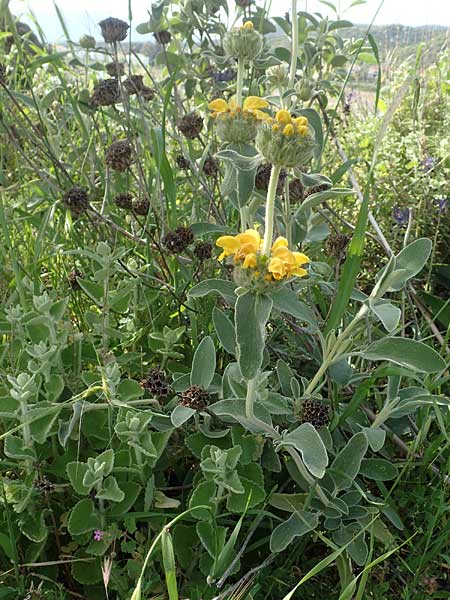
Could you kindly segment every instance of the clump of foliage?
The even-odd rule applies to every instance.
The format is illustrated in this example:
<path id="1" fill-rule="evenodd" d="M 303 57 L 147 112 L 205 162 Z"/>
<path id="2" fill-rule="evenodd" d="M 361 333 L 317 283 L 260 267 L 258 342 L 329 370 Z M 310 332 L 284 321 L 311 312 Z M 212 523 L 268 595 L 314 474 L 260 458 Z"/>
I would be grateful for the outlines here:
<path id="1" fill-rule="evenodd" d="M 337 161 L 330 142 L 338 142 L 336 124 L 350 70 L 362 52 L 379 56 L 373 37 L 349 42 L 339 34 L 349 23 L 298 11 L 296 0 L 292 4 L 294 19 L 272 18 L 251 2 L 236 1 L 236 18 L 228 29 L 222 21 L 229 4 L 221 0 L 162 1 L 150 8 L 149 21 L 137 27 L 139 35 L 152 34 L 159 50 L 150 68 L 126 44 L 130 24 L 111 17 L 101 21 L 102 45 L 87 36 L 60 54 L 23 41 L 9 10 L 3 15 L 13 43 L 0 72 L 2 159 L 0 210 L 2 270 L 0 429 L 2 460 L 0 476 L 0 550 L 2 597 L 211 599 L 293 597 L 297 590 L 346 600 L 385 592 L 378 570 L 415 545 L 429 551 L 431 539 L 408 529 L 412 509 L 397 490 L 418 476 L 433 481 L 438 514 L 442 514 L 443 461 L 448 450 L 448 340 L 427 312 L 414 310 L 421 274 L 433 252 L 433 242 L 412 230 L 399 248 L 389 243 L 370 209 L 379 182 L 384 133 L 396 123 L 396 102 L 376 124 L 364 163 L 356 171 L 363 189 L 355 185 L 354 159 Z M 359 287 L 367 231 L 372 226 L 387 255 L 383 265 Z M 423 560 L 408 576 L 413 592 L 422 593 Z M 285 34 L 279 44 L 270 37 L 277 25 Z M 103 59 L 94 63 L 93 50 Z"/>

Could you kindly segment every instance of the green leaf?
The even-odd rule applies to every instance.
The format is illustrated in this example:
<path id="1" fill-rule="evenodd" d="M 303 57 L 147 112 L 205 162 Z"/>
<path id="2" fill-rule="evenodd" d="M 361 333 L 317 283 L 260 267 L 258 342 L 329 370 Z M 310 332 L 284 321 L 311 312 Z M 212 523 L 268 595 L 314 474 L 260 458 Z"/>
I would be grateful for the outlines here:
<path id="1" fill-rule="evenodd" d="M 330 468 L 330 472 L 338 491 L 346 489 L 350 487 L 354 479 L 359 472 L 362 460 L 367 451 L 368 445 L 367 438 L 363 432 L 359 432 L 353 436 L 335 458 Z"/>
<path id="2" fill-rule="evenodd" d="M 95 459 L 96 462 L 105 464 L 103 475 L 106 476 L 110 474 L 113 468 L 114 464 L 114 450 L 109 449 L 98 455 Z"/>
<path id="3" fill-rule="evenodd" d="M 202 480 L 194 489 L 189 502 L 189 508 L 191 509 L 200 506 L 210 506 L 212 510 L 216 507 L 214 501 L 217 487 L 213 480 Z M 211 512 L 203 508 L 199 508 L 192 512 L 192 515 L 196 518 L 202 520 L 209 520 L 211 517 Z"/>
<path id="4" fill-rule="evenodd" d="M 207 390 L 211 383 L 214 376 L 216 365 L 216 356 L 214 343 L 211 337 L 207 336 L 201 341 L 196 350 L 193 359 L 190 378 L 191 385 L 198 385 Z"/>
<path id="5" fill-rule="evenodd" d="M 35 460 L 35 455 L 32 449 L 25 446 L 23 439 L 17 436 L 13 435 L 9 435 L 5 440 L 4 445 L 4 452 L 7 457 L 18 460 Z"/>
<path id="6" fill-rule="evenodd" d="M 446 368 L 446 362 L 434 349 L 421 342 L 416 341 L 408 338 L 386 337 L 371 343 L 368 348 L 361 352 L 361 355 L 368 360 L 378 361 L 381 360 L 386 360 L 418 372 L 427 373 L 436 373 Z"/>
<path id="7" fill-rule="evenodd" d="M 220 279 L 208 279 L 192 287 L 188 292 L 188 296 L 194 298 L 203 297 L 211 293 L 220 294 L 229 305 L 234 306 L 236 299 L 235 288 L 237 287 L 232 282 Z"/>
<path id="8" fill-rule="evenodd" d="M 101 527 L 100 517 L 95 510 L 93 501 L 88 498 L 81 500 L 75 505 L 70 514 L 68 521 L 68 530 L 71 535 L 80 535 L 94 530 Z"/>
<path id="9" fill-rule="evenodd" d="M 363 427 L 361 428 L 366 437 L 369 445 L 373 452 L 377 452 L 380 451 L 384 444 L 386 436 L 386 431 L 378 427 Z"/>
<path id="10" fill-rule="evenodd" d="M 81 462 L 75 461 L 67 464 L 66 469 L 68 476 L 72 486 L 77 494 L 83 495 L 87 495 L 91 490 L 92 486 L 87 486 L 83 484 L 83 480 L 88 468 L 86 464 Z"/>
<path id="11" fill-rule="evenodd" d="M 309 423 L 304 423 L 296 429 L 285 436 L 279 446 L 280 447 L 288 445 L 294 447 L 300 452 L 305 465 L 312 475 L 318 478 L 322 478 L 325 474 L 325 470 L 328 464 L 328 457 L 326 449 L 321 437 L 314 427 Z"/>
<path id="12" fill-rule="evenodd" d="M 257 463 L 253 463 L 239 468 L 239 478 L 244 490 L 242 494 L 229 494 L 227 501 L 227 509 L 231 512 L 242 514 L 248 508 L 253 508 L 265 500 L 266 495 L 264 487 L 264 478 L 261 466 Z"/>
<path id="13" fill-rule="evenodd" d="M 96 305 L 101 306 L 103 302 L 104 296 L 104 285 L 84 279 L 79 278 L 78 282 L 81 288 L 93 301 Z"/>
<path id="14" fill-rule="evenodd" d="M 102 482 L 102 489 L 96 494 L 96 498 L 107 500 L 120 503 L 124 500 L 125 496 L 124 492 L 119 488 L 116 478 L 113 476 L 109 476 Z"/>
<path id="15" fill-rule="evenodd" d="M 214 307 L 213 314 L 213 321 L 216 332 L 220 342 L 223 347 L 229 354 L 234 355 L 236 351 L 236 334 L 234 326 L 231 321 L 223 311 L 216 307 Z"/>
<path id="16" fill-rule="evenodd" d="M 367 478 L 379 481 L 385 481 L 395 479 L 398 475 L 398 470 L 396 466 L 387 460 L 375 458 L 371 458 L 369 459 L 364 459 L 361 464 L 360 473 Z"/>
<path id="17" fill-rule="evenodd" d="M 270 543 L 270 548 L 272 552 L 277 553 L 283 551 L 296 537 L 300 537 L 313 530 L 319 525 L 319 517 L 318 513 L 314 513 L 307 511 L 299 510 L 292 514 L 287 520 L 276 527 L 271 534 Z"/>
<path id="18" fill-rule="evenodd" d="M 178 428 L 182 425 L 194 415 L 196 410 L 189 407 L 178 404 L 174 409 L 171 414 L 171 421 L 174 427 Z"/>
<path id="19" fill-rule="evenodd" d="M 238 297 L 236 304 L 236 309 L 235 320 L 237 344 L 239 366 L 243 377 L 249 380 L 255 377 L 259 370 L 262 364 L 265 345 L 265 333 L 266 324 L 270 316 L 273 303 L 271 299 L 264 295 L 248 292 Z"/>
<path id="20" fill-rule="evenodd" d="M 199 538 L 202 544 L 207 551 L 211 558 L 216 559 L 223 548 L 225 544 L 227 528 L 214 526 L 212 522 L 206 521 L 199 521 L 196 526 L 196 530 Z"/>
<path id="21" fill-rule="evenodd" d="M 379 301 L 373 302 L 371 298 L 369 301 L 369 306 L 374 315 L 379 319 L 385 328 L 389 333 L 393 332 L 397 328 L 401 315 L 401 311 L 399 308 L 388 302 L 383 301 Z"/>
<path id="22" fill-rule="evenodd" d="M 313 311 L 303 302 L 299 300 L 296 293 L 286 287 L 270 292 L 269 295 L 273 302 L 273 307 L 281 312 L 289 314 L 293 316 L 301 322 L 306 323 L 311 326 L 310 331 L 314 332 L 318 330 L 317 322 Z"/>
<path id="23" fill-rule="evenodd" d="M 428 260 L 432 250 L 432 241 L 426 238 L 421 238 L 414 241 L 403 249 L 396 257 L 396 264 L 394 273 L 399 272 L 400 276 L 394 279 L 387 291 L 399 291 L 403 288 L 407 281 L 419 273 L 424 267 Z M 381 271 L 380 276 L 384 273 Z"/>
<path id="24" fill-rule="evenodd" d="M 124 496 L 123 500 L 112 507 L 111 510 L 115 515 L 123 515 L 127 513 L 132 507 L 136 501 L 142 488 L 138 483 L 131 481 L 120 482 L 120 488 L 123 492 Z"/>
<path id="25" fill-rule="evenodd" d="M 49 531 L 45 523 L 44 517 L 44 513 L 42 512 L 39 514 L 30 514 L 26 515 L 25 520 L 20 523 L 20 531 L 30 540 L 35 543 L 39 543 L 46 539 L 48 535 Z"/>

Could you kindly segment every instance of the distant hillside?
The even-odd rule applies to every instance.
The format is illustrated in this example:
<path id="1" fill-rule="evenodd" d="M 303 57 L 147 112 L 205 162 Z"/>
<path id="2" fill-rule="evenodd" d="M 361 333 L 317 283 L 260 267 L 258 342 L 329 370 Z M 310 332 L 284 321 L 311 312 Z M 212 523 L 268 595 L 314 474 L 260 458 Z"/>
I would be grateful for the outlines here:
<path id="1" fill-rule="evenodd" d="M 404 58 L 415 54 L 420 43 L 426 44 L 424 50 L 429 57 L 434 56 L 445 46 L 449 44 L 450 40 L 450 28 L 437 25 L 412 27 L 398 24 L 394 25 L 372 26 L 371 32 L 375 39 L 379 48 L 381 54 L 384 58 L 391 52 L 395 52 L 399 58 Z M 359 38 L 365 35 L 368 25 L 356 25 L 345 30 L 346 37 L 352 37 Z"/>

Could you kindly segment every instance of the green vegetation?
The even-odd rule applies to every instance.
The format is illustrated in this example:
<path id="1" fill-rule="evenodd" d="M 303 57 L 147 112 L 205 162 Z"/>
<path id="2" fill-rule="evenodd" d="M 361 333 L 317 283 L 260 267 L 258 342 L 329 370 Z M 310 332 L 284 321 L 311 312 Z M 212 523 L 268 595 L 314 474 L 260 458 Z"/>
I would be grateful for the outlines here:
<path id="1" fill-rule="evenodd" d="M 237 0 L 230 29 L 223 24 L 223 0 L 163 0 L 150 8 L 149 20 L 136 28 L 147 49 L 131 44 L 129 24 L 104 14 L 100 43 L 88 35 L 53 51 L 14 20 L 5 1 L 1 6 L 0 121 L 0 598 L 175 600 L 401 599 L 448 598 L 450 593 L 449 449 L 450 263 L 449 51 L 442 46 L 431 61 L 419 39 L 408 37 L 415 50 L 385 76 L 391 40 L 385 48 L 376 29 L 349 29 L 348 23 L 302 12 L 294 23 L 282 17 L 271 18 L 251 1 Z M 361 83 L 369 65 L 374 74 L 364 98 Z"/>

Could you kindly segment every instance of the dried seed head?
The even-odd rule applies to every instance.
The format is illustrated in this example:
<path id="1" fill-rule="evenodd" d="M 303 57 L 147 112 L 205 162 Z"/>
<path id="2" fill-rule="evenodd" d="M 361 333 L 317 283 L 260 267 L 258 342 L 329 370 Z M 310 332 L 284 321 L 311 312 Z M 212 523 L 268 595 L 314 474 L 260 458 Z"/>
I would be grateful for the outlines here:
<path id="1" fill-rule="evenodd" d="M 92 49 L 96 47 L 96 41 L 94 37 L 90 35 L 85 35 L 80 38 L 79 43 L 80 47 L 84 49 Z"/>
<path id="2" fill-rule="evenodd" d="M 272 165 L 268 163 L 266 163 L 258 166 L 258 167 L 255 179 L 255 185 L 256 189 L 267 192 L 270 180 Z M 280 196 L 283 192 L 284 184 L 287 174 L 285 170 L 281 170 L 277 186 L 277 194 Z"/>
<path id="3" fill-rule="evenodd" d="M 193 253 L 196 258 L 201 261 L 207 260 L 212 257 L 213 246 L 211 243 L 207 242 L 201 240 L 196 243 L 194 247 Z"/>
<path id="4" fill-rule="evenodd" d="M 235 0 L 236 5 L 240 7 L 246 8 L 251 6 L 252 0 Z"/>
<path id="5" fill-rule="evenodd" d="M 324 184 L 316 185 L 317 186 L 308 187 L 304 195 L 305 199 L 309 196 L 313 194 L 322 192 L 327 190 L 331 188 L 331 184 L 325 183 Z"/>
<path id="6" fill-rule="evenodd" d="M 171 387 L 167 380 L 165 372 L 159 368 L 153 368 L 149 373 L 146 378 L 141 381 L 142 388 L 149 390 L 152 395 L 160 400 L 167 398 L 171 391 Z"/>
<path id="7" fill-rule="evenodd" d="M 122 41 L 126 38 L 129 27 L 128 23 L 116 18 L 110 17 L 99 22 L 99 24 L 104 41 L 108 43 L 113 43 Z"/>
<path id="8" fill-rule="evenodd" d="M 125 71 L 125 65 L 122 63 L 112 62 L 107 64 L 106 63 L 105 68 L 109 76 L 115 78 L 119 78 L 124 75 Z"/>
<path id="9" fill-rule="evenodd" d="M 180 404 L 187 407 L 191 408 L 197 411 L 202 411 L 207 407 L 209 403 L 210 397 L 209 393 L 200 386 L 196 385 L 192 385 L 190 388 L 178 396 L 182 399 L 181 400 Z"/>
<path id="10" fill-rule="evenodd" d="M 54 489 L 54 485 L 47 477 L 43 476 L 33 482 L 34 487 L 42 492 L 52 492 Z"/>
<path id="11" fill-rule="evenodd" d="M 167 250 L 173 254 L 177 254 L 181 253 L 192 243 L 194 239 L 194 235 L 191 227 L 179 226 L 174 231 L 170 231 L 165 235 L 163 239 L 163 243 Z"/>
<path id="12" fill-rule="evenodd" d="M 129 210 L 133 209 L 133 198 L 132 194 L 128 193 L 124 192 L 126 193 L 119 193 L 114 199 L 116 206 L 122 209 Z"/>
<path id="13" fill-rule="evenodd" d="M 176 156 L 176 162 L 178 167 L 182 169 L 189 169 L 190 165 L 188 160 L 182 155 L 181 154 Z"/>
<path id="14" fill-rule="evenodd" d="M 342 259 L 345 251 L 351 239 L 351 235 L 339 234 L 334 234 L 329 236 L 326 242 L 326 250 L 328 255 L 341 259 Z"/>
<path id="15" fill-rule="evenodd" d="M 91 97 L 91 103 L 93 107 L 104 106 L 109 106 L 113 105 L 120 100 L 120 91 L 117 79 L 112 78 L 104 80 L 98 82 L 94 87 L 93 93 Z"/>
<path id="16" fill-rule="evenodd" d="M 330 422 L 330 407 L 324 403 L 314 400 L 305 400 L 302 406 L 302 423 L 309 423 L 313 425 L 316 429 L 320 429 L 322 427 L 326 425 Z"/>
<path id="17" fill-rule="evenodd" d="M 144 85 L 142 89 L 139 91 L 139 95 L 143 100 L 148 101 L 152 101 L 155 96 L 155 91 L 152 89 Z"/>
<path id="18" fill-rule="evenodd" d="M 153 33 L 154 37 L 159 44 L 164 45 L 170 43 L 171 39 L 171 33 L 167 30 L 162 30 L 158 32 Z"/>
<path id="19" fill-rule="evenodd" d="M 85 277 L 84 276 L 83 272 L 76 268 L 75 267 L 68 275 L 68 281 L 70 286 L 72 290 L 77 291 L 81 289 L 80 285 L 79 284 L 78 279 L 82 279 Z"/>
<path id="20" fill-rule="evenodd" d="M 212 178 L 216 176 L 218 172 L 219 168 L 218 165 L 218 161 L 213 157 L 207 157 L 204 162 L 203 167 L 203 171 L 207 177 L 211 177 Z"/>
<path id="21" fill-rule="evenodd" d="M 303 202 L 305 189 L 303 184 L 300 178 L 293 178 L 289 183 L 289 199 L 291 203 L 299 203 Z"/>
<path id="22" fill-rule="evenodd" d="M 116 171 L 122 172 L 128 169 L 132 163 L 132 148 L 128 140 L 121 140 L 112 143 L 105 153 L 105 161 L 108 167 Z"/>
<path id="23" fill-rule="evenodd" d="M 62 201 L 68 209 L 69 208 L 72 213 L 77 216 L 85 212 L 89 208 L 89 204 L 88 193 L 86 188 L 78 186 L 74 186 L 65 193 Z"/>
<path id="24" fill-rule="evenodd" d="M 137 199 L 133 204 L 133 210 L 137 215 L 142 216 L 147 216 L 148 213 L 150 208 L 150 203 L 148 199 L 146 198 L 140 198 L 142 199 Z"/>
<path id="25" fill-rule="evenodd" d="M 178 128 L 185 137 L 189 139 L 194 139 L 198 137 L 203 127 L 203 118 L 197 113 L 193 112 L 186 115 L 180 120 L 178 124 Z"/>
<path id="26" fill-rule="evenodd" d="M 129 95 L 137 94 L 143 91 L 145 87 L 143 81 L 143 75 L 131 75 L 126 79 L 124 80 L 123 84 L 125 88 Z"/>

